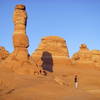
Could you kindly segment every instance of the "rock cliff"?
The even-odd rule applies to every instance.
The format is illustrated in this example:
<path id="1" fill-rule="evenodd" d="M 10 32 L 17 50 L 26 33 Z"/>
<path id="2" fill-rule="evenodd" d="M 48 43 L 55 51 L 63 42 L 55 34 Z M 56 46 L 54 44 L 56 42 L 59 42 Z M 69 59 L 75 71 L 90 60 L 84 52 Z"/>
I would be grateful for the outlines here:
<path id="1" fill-rule="evenodd" d="M 34 55 L 42 55 L 43 52 L 46 51 L 50 52 L 52 55 L 53 56 L 62 56 L 69 57 L 69 53 L 66 45 L 66 41 L 62 38 L 57 36 L 50 36 L 42 38 L 41 42 L 39 46 L 33 54 Z"/>
<path id="2" fill-rule="evenodd" d="M 69 63 L 67 64 L 71 63 L 69 58 L 69 54 L 68 49 L 66 43 L 66 42 L 63 38 L 56 36 L 49 36 L 42 38 L 41 42 L 39 46 L 32 55 L 32 57 L 35 63 L 37 63 L 37 65 L 44 67 L 42 68 L 48 71 L 52 72 L 54 68 L 51 68 L 56 64 L 60 64 Z"/>

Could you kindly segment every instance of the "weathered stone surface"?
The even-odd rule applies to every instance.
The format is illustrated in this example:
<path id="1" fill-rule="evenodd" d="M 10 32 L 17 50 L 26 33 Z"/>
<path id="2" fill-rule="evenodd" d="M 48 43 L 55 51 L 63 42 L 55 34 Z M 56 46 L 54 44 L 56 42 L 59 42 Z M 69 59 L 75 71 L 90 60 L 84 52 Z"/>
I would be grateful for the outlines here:
<path id="1" fill-rule="evenodd" d="M 5 51 L 5 48 L 1 46 L 0 49 L 0 63 L 3 59 L 4 60 L 8 57 L 9 53 L 6 49 Z"/>
<path id="2" fill-rule="evenodd" d="M 25 7 L 24 5 L 16 5 L 15 12 L 14 10 L 14 15 L 13 20 L 15 29 L 14 27 L 13 41 L 14 49 L 14 50 L 13 54 L 17 57 L 15 58 L 23 61 L 24 60 L 28 60 L 29 58 L 28 54 L 29 56 L 27 49 L 29 45 L 29 41 L 27 36 L 26 33 L 26 28 L 27 16 L 26 12 Z"/>
<path id="3" fill-rule="evenodd" d="M 13 19 L 14 25 L 14 34 L 25 34 L 26 32 L 27 16 L 27 12 L 26 14 L 25 6 L 23 5 L 16 5 L 16 7 L 14 13 Z"/>
<path id="4" fill-rule="evenodd" d="M 97 66 L 100 65 L 100 50 L 89 50 L 85 44 L 81 44 L 80 49 L 79 51 L 72 56 L 72 59 L 73 63 L 91 63 L 97 65 Z"/>
<path id="5" fill-rule="evenodd" d="M 26 34 L 16 34 L 14 35 L 13 36 L 13 40 L 14 48 L 20 47 L 23 48 L 21 47 L 25 48 L 28 48 L 29 46 L 29 42 L 28 38 Z"/>
<path id="6" fill-rule="evenodd" d="M 53 57 L 54 56 L 62 56 L 69 57 L 69 53 L 66 45 L 66 41 L 62 38 L 57 36 L 50 36 L 42 38 L 42 40 L 38 48 L 39 49 L 36 49 L 35 53 L 32 54 L 35 55 L 42 55 L 44 51 L 47 51 L 51 53 Z"/>
<path id="7" fill-rule="evenodd" d="M 92 57 L 92 61 L 98 66 L 100 66 L 100 50 L 91 50 Z"/>
<path id="8" fill-rule="evenodd" d="M 8 67 L 9 68 L 13 71 L 17 73 L 24 74 L 29 74 L 34 75 L 34 73 L 39 73 L 39 70 L 36 65 L 32 61 L 30 57 L 27 49 L 29 46 L 29 42 L 28 38 L 26 34 L 26 29 L 27 15 L 25 10 L 25 6 L 23 5 L 17 5 L 14 12 L 13 23 L 14 21 L 14 29 L 13 40 L 14 50 L 9 56 L 2 64 L 2 66 Z"/>
<path id="9" fill-rule="evenodd" d="M 72 56 L 72 60 L 77 62 L 84 63 L 89 63 L 87 62 L 91 61 L 91 56 L 92 56 L 89 49 L 88 49 L 86 44 L 81 44 L 80 49 L 79 51 Z"/>
<path id="10" fill-rule="evenodd" d="M 69 54 L 68 49 L 66 43 L 66 42 L 63 38 L 56 36 L 50 36 L 42 38 L 41 42 L 39 46 L 36 50 L 32 55 L 32 57 L 35 63 L 39 66 L 40 66 L 45 70 L 50 71 L 48 72 L 53 72 L 53 68 L 54 70 L 53 66 L 57 64 L 62 64 L 67 63 L 65 64 L 70 64 L 71 62 L 69 58 Z"/>

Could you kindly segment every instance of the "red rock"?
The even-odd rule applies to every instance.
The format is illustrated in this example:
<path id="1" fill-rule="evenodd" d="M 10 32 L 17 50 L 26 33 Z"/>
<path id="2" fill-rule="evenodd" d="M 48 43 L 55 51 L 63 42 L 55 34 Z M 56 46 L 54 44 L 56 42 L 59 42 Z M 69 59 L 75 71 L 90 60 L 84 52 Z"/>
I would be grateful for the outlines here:
<path id="1" fill-rule="evenodd" d="M 31 61 L 27 48 L 29 47 L 29 42 L 28 38 L 26 34 L 26 29 L 27 15 L 25 10 L 25 6 L 23 5 L 17 5 L 14 12 L 14 18 L 13 16 L 14 20 L 13 18 L 14 24 L 14 29 L 13 40 L 14 50 L 9 56 L 2 64 L 2 66 L 8 67 L 9 68 L 13 71 L 20 74 L 29 74 L 34 75 L 34 73 L 39 73 L 39 69 L 37 67 L 34 63 L 34 62 Z"/>
<path id="2" fill-rule="evenodd" d="M 6 50 L 5 49 L 5 48 L 1 46 L 0 49 L 0 63 L 3 59 L 4 60 L 9 56 L 9 52 Z"/>
<path id="3" fill-rule="evenodd" d="M 100 66 L 100 50 L 89 50 L 85 44 L 83 44 L 80 46 L 80 50 L 72 56 L 72 59 L 73 63 L 86 63 L 90 64 L 91 63 L 97 66 Z"/>
<path id="4" fill-rule="evenodd" d="M 68 49 L 66 43 L 66 42 L 63 38 L 56 36 L 50 36 L 42 38 L 41 42 L 39 46 L 36 50 L 32 55 L 33 61 L 39 66 L 40 66 L 45 70 L 50 71 L 48 72 L 53 72 L 54 66 L 60 64 L 71 64 L 71 62 L 69 58 L 69 54 Z"/>

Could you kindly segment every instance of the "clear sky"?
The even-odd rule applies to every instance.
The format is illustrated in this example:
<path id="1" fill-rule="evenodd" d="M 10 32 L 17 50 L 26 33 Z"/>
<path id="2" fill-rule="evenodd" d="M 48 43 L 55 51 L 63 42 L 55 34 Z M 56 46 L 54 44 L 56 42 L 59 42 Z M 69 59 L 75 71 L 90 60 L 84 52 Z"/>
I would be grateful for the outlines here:
<path id="1" fill-rule="evenodd" d="M 14 9 L 17 4 L 24 4 L 26 7 L 27 12 L 28 16 L 27 29 L 27 34 L 29 38 L 30 44 L 29 51 L 30 55 L 38 46 L 42 37 L 54 35 L 63 37 L 66 40 L 70 55 L 71 55 L 77 51 L 79 50 L 79 48 L 80 44 L 84 43 L 87 44 L 89 49 L 96 49 L 100 50 L 100 0 L 0 0 L 0 46 L 4 46 L 9 52 L 12 52 L 13 50 L 12 35 L 14 30 L 13 19 L 12 20 L 13 16 Z"/>

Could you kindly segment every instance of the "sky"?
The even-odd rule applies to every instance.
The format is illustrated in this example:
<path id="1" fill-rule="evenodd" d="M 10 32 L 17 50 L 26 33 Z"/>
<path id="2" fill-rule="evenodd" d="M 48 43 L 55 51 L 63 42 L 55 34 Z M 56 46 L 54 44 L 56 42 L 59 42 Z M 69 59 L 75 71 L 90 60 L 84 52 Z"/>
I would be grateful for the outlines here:
<path id="1" fill-rule="evenodd" d="M 84 43 L 87 44 L 87 45 L 90 50 L 95 49 L 100 50 L 100 5 L 100 0 L 0 0 L 0 46 L 4 46 L 10 53 L 12 52 L 14 48 L 13 47 L 12 36 L 14 31 L 13 18 L 14 9 L 17 4 L 23 4 L 26 6 L 27 16 L 28 14 L 27 27 L 27 34 L 29 38 L 30 45 L 28 49 L 30 54 L 32 54 L 38 46 L 41 40 L 44 36 L 59 36 L 65 39 L 69 52 L 70 56 L 71 56 L 76 52 L 79 50 L 79 46 Z"/>

